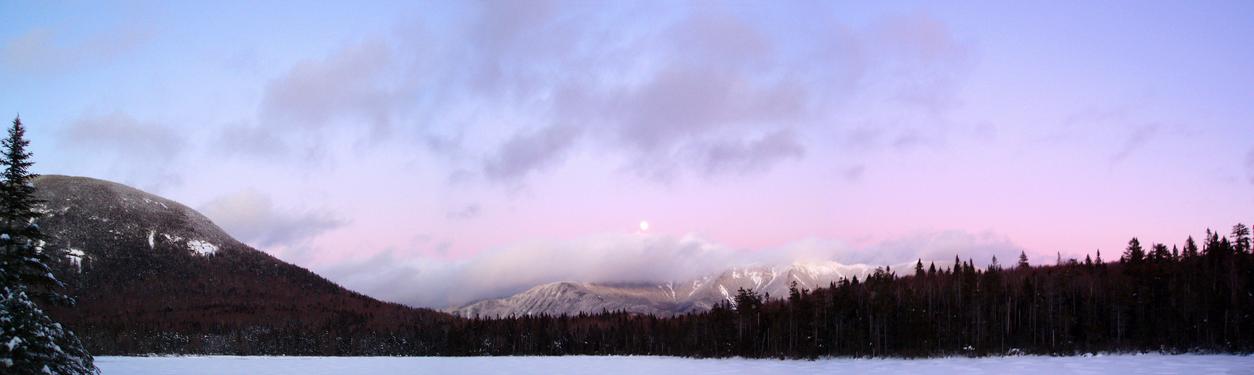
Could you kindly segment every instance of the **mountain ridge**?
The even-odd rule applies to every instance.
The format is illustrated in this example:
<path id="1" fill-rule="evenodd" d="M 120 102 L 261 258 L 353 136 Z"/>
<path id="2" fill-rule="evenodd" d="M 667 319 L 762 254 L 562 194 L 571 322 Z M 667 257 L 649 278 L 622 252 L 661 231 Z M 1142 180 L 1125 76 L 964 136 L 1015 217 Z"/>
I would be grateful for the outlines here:
<path id="1" fill-rule="evenodd" d="M 681 281 L 641 283 L 559 281 L 537 285 L 518 293 L 498 298 L 491 298 L 446 308 L 444 312 L 463 317 L 500 317 L 543 314 L 560 315 L 594 314 L 604 311 L 625 311 L 630 313 L 669 316 L 705 311 L 724 300 L 733 305 L 735 293 L 741 288 L 774 297 L 786 297 L 792 281 L 796 281 L 801 289 L 813 289 L 826 286 L 842 278 L 863 277 L 875 268 L 866 264 L 846 265 L 831 261 L 821 262 L 796 262 L 781 266 L 762 265 L 734 267 L 719 273 Z"/>

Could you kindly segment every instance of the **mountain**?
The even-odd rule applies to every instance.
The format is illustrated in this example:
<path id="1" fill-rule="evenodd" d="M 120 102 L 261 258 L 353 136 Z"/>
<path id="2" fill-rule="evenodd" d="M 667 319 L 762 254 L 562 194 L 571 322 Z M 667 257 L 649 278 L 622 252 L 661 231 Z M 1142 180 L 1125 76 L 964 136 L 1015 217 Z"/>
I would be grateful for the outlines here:
<path id="1" fill-rule="evenodd" d="M 51 313 L 78 333 L 93 354 L 179 353 L 268 354 L 381 354 L 414 350 L 413 343 L 388 342 L 387 332 L 409 331 L 434 326 L 452 318 L 439 312 L 384 302 L 347 290 L 305 269 L 280 260 L 237 241 L 203 215 L 179 203 L 119 184 L 90 178 L 49 175 L 35 179 L 37 197 L 45 201 L 39 225 L 49 240 L 42 248 L 54 253 L 54 272 L 66 285 L 66 292 L 78 300 L 75 309 L 48 306 Z"/>
<path id="2" fill-rule="evenodd" d="M 598 313 L 604 311 L 624 311 L 632 313 L 668 316 L 708 310 L 721 301 L 728 301 L 734 305 L 734 297 L 740 287 L 776 298 L 786 297 L 792 282 L 797 282 L 798 288 L 813 289 L 826 286 L 842 278 L 863 277 L 874 269 L 864 265 L 843 265 L 835 262 L 809 263 L 798 262 L 787 266 L 761 266 L 734 268 L 718 274 L 680 282 L 652 283 L 610 283 L 558 282 L 540 285 L 508 297 L 478 301 L 464 306 L 449 308 L 444 311 L 463 317 L 504 317 L 512 315 L 575 315 L 581 313 Z"/>

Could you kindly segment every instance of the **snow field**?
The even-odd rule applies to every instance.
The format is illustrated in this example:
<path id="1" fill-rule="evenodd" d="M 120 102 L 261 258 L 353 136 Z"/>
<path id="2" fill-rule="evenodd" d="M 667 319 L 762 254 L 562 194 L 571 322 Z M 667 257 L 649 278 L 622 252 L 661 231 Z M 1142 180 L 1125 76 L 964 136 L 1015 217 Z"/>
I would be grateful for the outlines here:
<path id="1" fill-rule="evenodd" d="M 860 374 L 1046 374 L 1053 375 L 1076 374 L 1254 374 L 1254 356 L 1222 355 L 1174 355 L 1146 354 L 1073 357 L 1018 356 L 1014 357 L 915 359 L 823 359 L 814 361 L 757 359 L 696 359 L 665 357 L 609 357 L 587 356 L 547 357 L 237 357 L 230 356 L 97 357 L 96 362 L 105 375 L 122 374 L 284 374 L 314 375 L 327 374 L 556 374 L 639 375 L 662 374 Z"/>

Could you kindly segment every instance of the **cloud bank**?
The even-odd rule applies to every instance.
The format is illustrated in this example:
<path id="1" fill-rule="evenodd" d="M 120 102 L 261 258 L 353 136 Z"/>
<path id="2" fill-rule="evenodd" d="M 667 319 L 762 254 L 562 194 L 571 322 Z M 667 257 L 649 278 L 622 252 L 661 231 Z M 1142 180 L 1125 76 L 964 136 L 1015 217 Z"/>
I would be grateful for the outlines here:
<path id="1" fill-rule="evenodd" d="M 677 7 L 649 2 L 594 6 L 577 2 L 541 1 L 508 4 L 469 3 L 468 16 L 441 27 L 405 27 L 390 38 L 376 38 L 349 44 L 322 57 L 304 60 L 265 86 L 257 121 L 262 127 L 283 129 L 298 142 L 326 142 L 345 136 L 364 137 L 367 141 L 410 140 L 424 150 L 447 157 L 456 173 L 468 171 L 487 183 L 516 186 L 560 165 L 579 148 L 614 157 L 620 170 L 653 180 L 756 174 L 805 157 L 816 133 L 843 126 L 855 117 L 844 112 L 869 113 L 878 110 L 866 103 L 891 103 L 893 114 L 912 114 L 912 119 L 892 122 L 908 127 L 930 121 L 951 105 L 957 83 L 973 59 L 970 47 L 956 38 L 944 22 L 922 13 L 883 16 L 866 25 L 852 26 L 824 15 L 830 11 L 819 3 L 795 6 L 771 16 L 803 19 L 784 24 L 737 7 L 715 3 Z M 933 134 L 907 129 L 880 129 L 891 134 L 907 130 L 917 138 Z"/>

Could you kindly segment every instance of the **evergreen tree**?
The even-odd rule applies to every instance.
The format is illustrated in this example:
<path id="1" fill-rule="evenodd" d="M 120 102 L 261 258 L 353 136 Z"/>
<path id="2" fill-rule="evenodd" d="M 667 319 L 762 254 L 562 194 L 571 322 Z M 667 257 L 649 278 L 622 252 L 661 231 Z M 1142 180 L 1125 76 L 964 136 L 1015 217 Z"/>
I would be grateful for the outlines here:
<path id="1" fill-rule="evenodd" d="M 1153 250 L 1150 257 L 1153 261 L 1158 262 L 1169 260 L 1171 259 L 1171 255 L 1167 247 L 1163 244 L 1154 244 L 1152 247 Z"/>
<path id="2" fill-rule="evenodd" d="M 1250 229 L 1242 223 L 1234 224 L 1232 231 L 1232 243 L 1236 252 L 1242 254 L 1250 252 L 1251 246 Z"/>
<path id="3" fill-rule="evenodd" d="M 1183 254 L 1184 258 L 1190 258 L 1197 257 L 1199 254 L 1198 246 L 1192 236 L 1189 236 L 1186 241 L 1184 247 Z"/>
<path id="4" fill-rule="evenodd" d="M 0 281 L 4 282 L 0 294 L 0 368 L 2 373 L 18 373 L 94 374 L 98 372 L 93 364 L 93 360 L 73 333 L 54 321 L 32 301 L 31 296 L 55 302 L 70 302 L 55 290 L 63 285 L 52 275 L 48 266 L 48 253 L 44 247 L 44 237 L 35 222 L 40 216 L 35 207 L 41 202 L 34 197 L 33 174 L 29 172 L 32 154 L 25 149 L 30 143 L 25 137 L 20 118 L 14 120 L 7 137 L 0 144 L 3 167 L 3 180 L 0 184 Z"/>
<path id="5" fill-rule="evenodd" d="M 0 292 L 0 373 L 9 374 L 94 374 L 98 372 L 94 366 L 92 356 L 84 349 L 82 344 L 74 334 L 46 315 L 20 288 L 4 287 Z"/>
<path id="6" fill-rule="evenodd" d="M 1029 262 L 1028 264 L 1028 259 L 1025 252 L 1021 250 L 1017 267 L 1020 269 L 1026 269 L 1030 267 Z"/>
<path id="7" fill-rule="evenodd" d="M 1135 236 L 1129 242 L 1127 247 L 1121 259 L 1126 262 L 1132 264 L 1141 264 L 1145 259 L 1145 252 L 1139 241 Z"/>
<path id="8" fill-rule="evenodd" d="M 26 286 L 25 290 L 36 298 L 58 300 L 59 296 L 52 292 L 62 284 L 52 275 L 48 266 L 48 254 L 41 249 L 44 238 L 34 220 L 40 216 L 35 210 L 40 201 L 34 197 L 33 179 L 37 176 L 29 172 L 32 154 L 26 149 L 30 142 L 24 138 L 25 129 L 18 117 L 13 122 L 7 137 L 0 142 L 0 161 L 5 167 L 0 184 L 0 244 L 3 248 L 0 258 L 0 267 L 4 268 L 5 286 L 18 283 Z"/>

